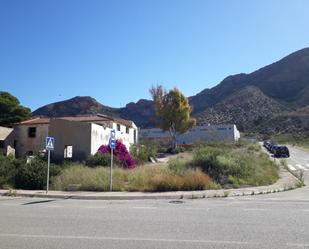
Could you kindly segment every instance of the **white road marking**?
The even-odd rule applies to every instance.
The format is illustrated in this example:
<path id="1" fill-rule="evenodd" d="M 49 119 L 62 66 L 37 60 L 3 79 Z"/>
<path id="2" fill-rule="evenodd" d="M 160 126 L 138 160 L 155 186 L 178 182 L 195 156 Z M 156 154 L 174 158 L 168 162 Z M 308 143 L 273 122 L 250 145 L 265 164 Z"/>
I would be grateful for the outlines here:
<path id="1" fill-rule="evenodd" d="M 287 246 L 292 247 L 300 247 L 304 248 L 309 247 L 309 244 L 294 243 L 287 243 Z"/>
<path id="2" fill-rule="evenodd" d="M 185 208 L 185 210 L 196 210 L 209 211 L 209 208 L 200 208 L 196 207 L 198 208 Z"/>
<path id="3" fill-rule="evenodd" d="M 244 211 L 270 211 L 270 209 L 262 209 L 254 208 L 250 208 L 248 209 L 244 209 Z"/>
<path id="4" fill-rule="evenodd" d="M 308 171 L 308 169 L 304 167 L 300 164 L 296 164 L 295 166 L 301 169 L 301 170 Z"/>
<path id="5" fill-rule="evenodd" d="M 5 203 L 1 203 L 0 206 L 12 206 L 10 207 L 21 205 L 19 204 L 11 204 Z"/>
<path id="6" fill-rule="evenodd" d="M 224 244 L 245 245 L 253 244 L 257 245 L 257 243 L 244 241 L 234 241 L 226 240 L 228 241 L 218 240 L 203 240 L 171 239 L 149 238 L 127 237 L 103 237 L 85 236 L 81 236 L 67 235 L 69 236 L 61 235 L 46 235 L 24 234 L 18 234 L 0 233 L 0 237 L 11 237 L 24 238 L 28 238 L 41 239 L 39 238 L 48 239 L 68 239 L 73 240 L 71 239 L 92 240 L 103 240 L 108 241 L 106 240 L 117 241 L 131 241 L 152 242 L 156 242 L 179 243 L 189 243 L 212 244 Z"/>
<path id="7" fill-rule="evenodd" d="M 295 171 L 296 171 L 296 168 L 289 164 L 287 165 L 290 170 Z"/>
<path id="8" fill-rule="evenodd" d="M 131 207 L 134 209 L 157 209 L 157 207 Z"/>
<path id="9" fill-rule="evenodd" d="M 93 209 L 104 209 L 107 207 L 101 206 L 103 207 L 96 206 L 98 207 L 94 206 L 87 206 L 82 208 Z"/>

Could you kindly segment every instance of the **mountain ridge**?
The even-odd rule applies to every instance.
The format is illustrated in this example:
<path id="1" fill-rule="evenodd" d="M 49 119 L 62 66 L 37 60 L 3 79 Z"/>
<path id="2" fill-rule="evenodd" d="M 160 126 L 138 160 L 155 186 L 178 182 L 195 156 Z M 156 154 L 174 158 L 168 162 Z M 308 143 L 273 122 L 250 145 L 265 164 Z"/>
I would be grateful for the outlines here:
<path id="1" fill-rule="evenodd" d="M 193 96 L 188 97 L 190 103 L 193 107 L 193 111 L 192 115 L 196 117 L 200 123 L 207 122 L 211 123 L 224 122 L 232 122 L 243 127 L 246 131 L 254 130 L 252 126 L 256 126 L 276 116 L 290 112 L 294 112 L 309 105 L 309 48 L 305 48 L 292 53 L 278 61 L 247 74 L 243 73 L 228 76 L 222 80 L 219 84 L 214 87 L 205 89 Z M 153 127 L 155 114 L 154 109 L 154 104 L 151 100 L 141 99 L 136 102 L 130 102 L 125 107 L 119 108 L 114 108 L 103 105 L 94 99 L 88 96 L 84 97 L 78 96 L 71 99 L 46 105 L 34 111 L 32 115 L 39 116 L 56 116 L 100 113 L 132 120 L 140 127 Z M 239 98 L 243 100 L 237 102 Z"/>

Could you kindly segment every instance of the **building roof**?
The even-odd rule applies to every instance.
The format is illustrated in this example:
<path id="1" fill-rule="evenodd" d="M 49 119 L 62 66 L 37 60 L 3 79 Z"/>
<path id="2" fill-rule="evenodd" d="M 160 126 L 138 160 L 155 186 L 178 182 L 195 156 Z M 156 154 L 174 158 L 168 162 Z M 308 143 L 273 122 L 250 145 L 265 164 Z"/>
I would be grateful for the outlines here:
<path id="1" fill-rule="evenodd" d="M 77 116 L 57 117 L 51 117 L 53 118 L 45 117 L 39 117 L 28 120 L 15 124 L 16 125 L 32 125 L 45 124 L 49 124 L 52 118 L 53 119 L 61 119 L 69 121 L 81 122 L 96 123 L 101 123 L 112 122 L 121 124 L 129 127 L 133 127 L 133 123 L 132 121 L 108 116 L 106 115 L 98 114 L 96 115 L 83 115 Z"/>
<path id="2" fill-rule="evenodd" d="M 0 127 L 0 140 L 5 140 L 10 134 L 13 130 L 12 128 Z"/>

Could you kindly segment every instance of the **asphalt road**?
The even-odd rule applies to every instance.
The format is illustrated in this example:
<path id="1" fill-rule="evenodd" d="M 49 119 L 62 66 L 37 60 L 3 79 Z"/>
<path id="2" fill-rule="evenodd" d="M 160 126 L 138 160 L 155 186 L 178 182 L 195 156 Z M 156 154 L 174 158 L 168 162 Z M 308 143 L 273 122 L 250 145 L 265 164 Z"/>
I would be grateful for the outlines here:
<path id="1" fill-rule="evenodd" d="M 291 157 L 287 159 L 286 158 L 287 164 L 287 166 L 291 169 L 289 170 L 296 171 L 303 170 L 305 174 L 306 173 L 309 173 L 309 156 L 308 152 L 302 149 L 298 148 L 291 147 L 289 148 L 291 156 Z"/>
<path id="2" fill-rule="evenodd" d="M 187 249 L 205 248 L 309 248 L 309 187 L 286 192 L 266 195 L 232 198 L 205 199 L 176 201 L 165 200 L 113 201 L 59 200 L 27 198 L 0 198 L 0 249 L 26 249 L 49 248 L 65 249 L 72 248 L 101 248 L 115 249 L 130 248 L 134 249 L 145 248 L 158 249 L 189 248 Z M 306 161 L 309 157 L 309 153 L 293 149 L 293 153 L 299 158 L 287 159 L 292 163 L 298 164 Z M 305 172 L 305 182 L 309 182 L 309 172 Z"/>

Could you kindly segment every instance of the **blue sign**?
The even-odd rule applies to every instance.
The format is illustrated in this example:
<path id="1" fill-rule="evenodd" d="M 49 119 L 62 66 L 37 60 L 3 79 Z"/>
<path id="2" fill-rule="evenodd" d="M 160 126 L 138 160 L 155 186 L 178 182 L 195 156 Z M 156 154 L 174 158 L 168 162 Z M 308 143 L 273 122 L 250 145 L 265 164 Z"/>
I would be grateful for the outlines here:
<path id="1" fill-rule="evenodd" d="M 111 149 L 115 149 L 116 145 L 116 140 L 112 138 L 110 140 L 110 147 Z"/>
<path id="2" fill-rule="evenodd" d="M 46 150 L 54 150 L 54 143 L 55 141 L 54 137 L 46 137 Z"/>

